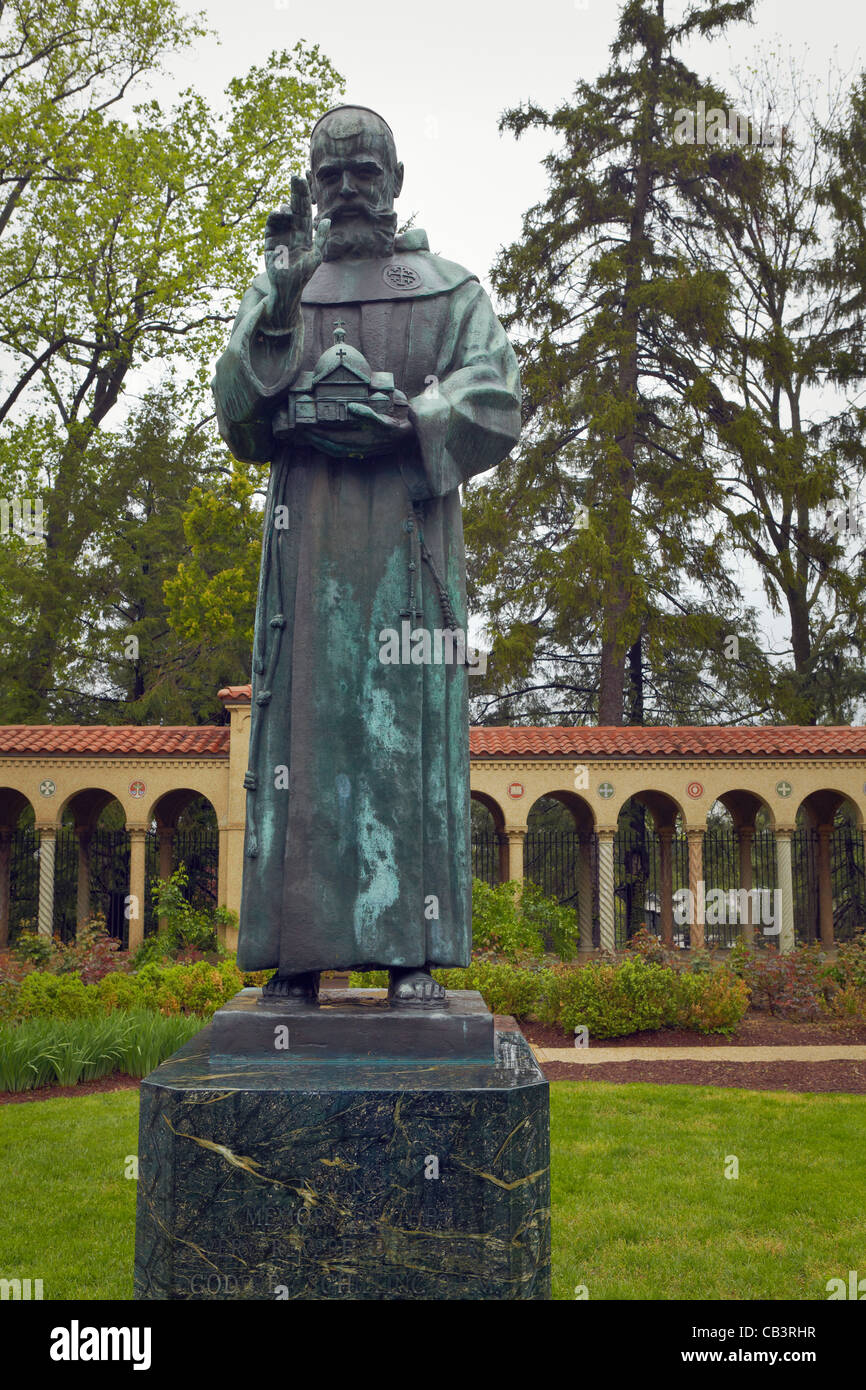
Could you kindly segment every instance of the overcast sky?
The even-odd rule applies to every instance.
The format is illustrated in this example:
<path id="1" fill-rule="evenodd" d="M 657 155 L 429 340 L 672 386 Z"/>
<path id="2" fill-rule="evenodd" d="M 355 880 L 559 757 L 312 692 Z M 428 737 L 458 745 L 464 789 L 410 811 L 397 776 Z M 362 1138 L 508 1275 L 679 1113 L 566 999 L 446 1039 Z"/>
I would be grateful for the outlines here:
<path id="1" fill-rule="evenodd" d="M 175 61 L 172 72 L 179 85 L 195 85 L 216 102 L 230 77 L 241 74 L 275 48 L 292 47 L 299 38 L 318 45 L 347 80 L 346 100 L 374 107 L 391 123 L 407 174 L 398 209 L 402 220 L 412 211 L 429 234 L 432 249 L 471 268 L 484 281 L 500 247 L 519 235 L 521 214 L 545 192 L 540 161 L 551 143 L 547 133 L 532 131 L 518 141 L 496 129 L 501 112 L 530 98 L 549 108 L 566 98 L 580 79 L 593 80 L 606 66 L 620 8 L 613 0 L 438 0 L 438 4 L 384 4 L 377 0 L 321 0 L 313 5 L 291 0 L 213 0 L 206 6 L 183 0 L 190 13 L 204 7 L 206 20 L 219 37 L 201 44 L 194 55 Z M 698 71 L 725 84 L 733 67 L 748 62 L 761 44 L 802 53 L 811 72 L 822 78 L 836 50 L 846 71 L 866 54 L 866 9 L 861 0 L 758 0 L 755 24 L 734 26 L 717 44 L 696 43 L 688 56 Z M 667 13 L 677 18 L 686 7 L 670 0 Z"/>
<path id="2" fill-rule="evenodd" d="M 407 174 L 398 209 L 401 222 L 415 212 L 417 225 L 428 231 L 432 251 L 468 266 L 490 290 L 488 274 L 500 248 L 519 237 L 523 212 L 545 194 L 545 177 L 540 162 L 552 143 L 545 131 L 531 131 L 518 142 L 497 130 L 502 112 L 529 99 L 549 109 L 568 98 L 579 80 L 593 81 L 606 67 L 620 9 L 619 0 L 438 0 L 438 4 L 384 4 L 379 0 L 320 0 L 315 6 L 292 0 L 211 0 L 204 17 L 216 35 L 172 63 L 172 82 L 160 83 L 154 93 L 167 100 L 173 87 L 196 86 L 216 105 L 228 81 L 263 60 L 272 49 L 290 48 L 301 38 L 318 46 L 346 79 L 346 100 L 376 108 L 391 124 Z M 757 0 L 753 25 L 735 25 L 717 42 L 697 42 L 681 55 L 702 75 L 734 90 L 734 75 L 762 51 L 794 56 L 820 82 L 836 67 L 853 74 L 866 61 L 866 9 L 861 0 Z M 776 651 L 786 647 L 786 622 L 765 613 L 767 642 Z M 742 583 L 749 599 L 764 608 L 755 566 L 741 562 Z M 667 17 L 678 19 L 687 7 L 681 0 L 668 0 Z M 179 0 L 191 14 L 203 8 L 196 0 Z"/>

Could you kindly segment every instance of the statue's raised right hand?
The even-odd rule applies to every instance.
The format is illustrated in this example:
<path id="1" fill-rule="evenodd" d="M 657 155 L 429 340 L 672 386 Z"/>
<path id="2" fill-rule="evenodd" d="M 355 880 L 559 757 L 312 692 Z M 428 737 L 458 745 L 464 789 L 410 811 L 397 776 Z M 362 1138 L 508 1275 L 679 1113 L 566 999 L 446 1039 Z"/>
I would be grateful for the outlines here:
<path id="1" fill-rule="evenodd" d="M 265 230 L 265 261 L 270 288 L 265 315 L 271 327 L 285 330 L 291 328 L 296 316 L 302 291 L 322 260 L 330 225 L 328 218 L 320 221 L 313 238 L 311 194 L 305 177 L 293 176 L 291 182 L 291 204 L 269 215 Z"/>

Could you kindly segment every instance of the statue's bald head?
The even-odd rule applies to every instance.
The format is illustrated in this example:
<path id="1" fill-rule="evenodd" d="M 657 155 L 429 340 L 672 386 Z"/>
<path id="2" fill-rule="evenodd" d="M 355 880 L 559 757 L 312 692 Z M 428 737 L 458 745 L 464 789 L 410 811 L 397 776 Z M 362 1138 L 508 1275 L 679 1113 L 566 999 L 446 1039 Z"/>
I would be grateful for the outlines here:
<path id="1" fill-rule="evenodd" d="M 386 121 L 372 109 L 346 104 L 328 111 L 315 125 L 311 135 L 309 185 L 320 218 L 330 218 L 331 231 L 325 254 L 326 260 L 344 255 L 387 254 L 393 241 L 393 233 L 396 222 L 393 205 L 402 188 L 403 166 L 398 162 L 393 134 Z"/>
<path id="2" fill-rule="evenodd" d="M 314 126 L 311 136 L 311 163 L 314 169 L 318 158 L 323 153 L 332 154 L 336 153 L 345 154 L 374 153 L 395 172 L 398 164 L 393 132 L 384 118 L 370 108 L 352 105 L 342 105 L 327 112 Z"/>

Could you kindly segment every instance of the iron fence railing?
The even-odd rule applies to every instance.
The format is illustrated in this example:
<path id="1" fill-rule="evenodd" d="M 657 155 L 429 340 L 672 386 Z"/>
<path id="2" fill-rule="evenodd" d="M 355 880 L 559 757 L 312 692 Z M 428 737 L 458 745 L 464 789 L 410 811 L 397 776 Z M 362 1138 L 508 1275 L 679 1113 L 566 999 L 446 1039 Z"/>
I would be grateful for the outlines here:
<path id="1" fill-rule="evenodd" d="M 621 949 L 642 925 L 655 935 L 661 931 L 661 842 L 649 819 L 643 824 L 621 825 L 614 839 L 615 904 L 615 942 Z M 703 872 L 705 899 L 705 939 L 707 946 L 732 947 L 746 920 L 740 885 L 740 844 L 736 830 L 729 826 L 710 826 L 703 838 Z M 577 832 L 529 829 L 524 841 L 524 875 L 562 903 L 577 908 L 580 853 L 589 852 L 593 895 L 593 941 L 599 946 L 597 836 L 590 836 L 583 852 Z M 862 832 L 845 823 L 835 827 L 830 842 L 834 939 L 841 942 L 866 928 L 866 863 Z M 815 830 L 800 827 L 791 838 L 795 936 L 800 943 L 819 940 L 818 836 Z M 751 838 L 751 917 L 755 930 L 778 944 L 779 913 L 777 855 L 773 829 L 757 829 Z M 674 900 L 674 944 L 690 946 L 687 901 L 677 895 L 689 887 L 688 842 L 685 834 L 673 833 L 671 840 L 671 875 Z M 498 838 L 495 832 L 472 834 L 474 873 L 494 885 L 498 876 Z"/>
<path id="2" fill-rule="evenodd" d="M 621 949 L 641 925 L 658 935 L 661 924 L 661 849 L 659 837 L 648 820 L 643 824 L 622 825 L 614 840 L 615 902 L 615 941 Z M 582 847 L 578 832 L 529 829 L 524 840 L 524 875 L 561 903 L 577 909 L 580 854 L 589 853 L 593 901 L 593 941 L 599 945 L 597 836 L 591 835 Z M 129 835 L 125 830 L 96 829 L 89 839 L 90 886 L 89 911 L 102 911 L 111 934 L 128 943 Z M 843 942 L 866 928 L 866 862 L 862 831 L 846 823 L 835 827 L 830 842 L 834 938 Z M 10 939 L 25 926 L 35 929 L 38 920 L 39 838 L 33 827 L 13 830 L 10 843 Z M 190 901 L 199 908 L 214 907 L 218 897 L 219 839 L 217 827 L 202 827 L 173 834 L 172 869 L 184 862 L 188 869 Z M 801 943 L 819 940 L 818 832 L 800 827 L 791 838 L 795 935 Z M 67 941 L 75 934 L 78 903 L 79 841 L 74 830 L 63 828 L 56 834 L 55 857 L 54 931 Z M 718 889 L 727 895 L 740 887 L 740 852 L 737 832 L 727 825 L 709 828 L 702 844 L 705 893 Z M 761 895 L 758 912 L 776 912 L 777 862 L 774 832 L 769 829 L 756 831 L 751 840 L 752 888 Z M 499 832 L 474 831 L 471 840 L 473 874 L 494 886 L 500 881 L 502 848 Z M 731 946 L 741 930 L 734 911 L 708 907 L 704 934 L 708 945 Z M 145 844 L 146 899 L 144 909 L 145 932 L 157 929 L 150 887 L 159 870 L 159 834 L 149 831 Z M 671 878 L 675 905 L 679 891 L 689 886 L 687 837 L 676 833 L 671 839 Z M 690 945 L 689 924 L 675 920 L 674 938 L 676 945 Z M 757 930 L 770 923 L 758 920 Z"/>

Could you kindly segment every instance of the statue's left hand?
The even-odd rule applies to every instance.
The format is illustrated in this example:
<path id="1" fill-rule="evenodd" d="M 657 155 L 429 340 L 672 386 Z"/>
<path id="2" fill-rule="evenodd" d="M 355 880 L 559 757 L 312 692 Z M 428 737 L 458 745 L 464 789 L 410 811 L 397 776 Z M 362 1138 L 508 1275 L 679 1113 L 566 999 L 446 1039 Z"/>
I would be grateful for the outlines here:
<path id="1" fill-rule="evenodd" d="M 397 420 L 380 414 L 370 407 L 358 402 L 349 402 L 347 411 L 357 420 L 357 427 L 343 435 L 335 431 L 332 435 L 315 426 L 299 426 L 297 432 L 302 440 L 316 449 L 335 457 L 358 457 L 395 451 L 407 447 L 414 434 L 414 428 L 409 420 Z"/>

